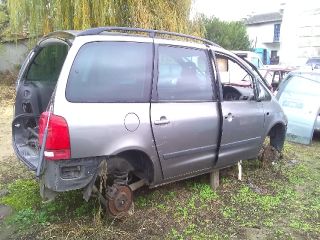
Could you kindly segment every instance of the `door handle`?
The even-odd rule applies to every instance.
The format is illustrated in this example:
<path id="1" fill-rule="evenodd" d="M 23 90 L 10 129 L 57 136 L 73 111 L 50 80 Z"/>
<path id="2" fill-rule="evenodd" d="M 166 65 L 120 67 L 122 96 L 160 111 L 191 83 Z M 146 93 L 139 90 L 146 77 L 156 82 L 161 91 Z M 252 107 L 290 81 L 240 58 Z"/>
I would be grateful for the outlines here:
<path id="1" fill-rule="evenodd" d="M 161 116 L 160 119 L 161 120 L 155 120 L 154 123 L 156 125 L 163 125 L 171 123 L 170 122 L 165 116 Z"/>

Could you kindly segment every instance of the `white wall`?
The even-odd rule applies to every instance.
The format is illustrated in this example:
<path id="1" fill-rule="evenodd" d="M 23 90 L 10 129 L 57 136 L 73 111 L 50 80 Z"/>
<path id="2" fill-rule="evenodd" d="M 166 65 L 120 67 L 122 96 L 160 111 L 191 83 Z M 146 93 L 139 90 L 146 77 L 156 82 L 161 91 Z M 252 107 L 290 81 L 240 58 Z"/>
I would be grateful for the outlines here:
<path id="1" fill-rule="evenodd" d="M 1 43 L 0 46 L 0 72 L 10 70 L 8 71 L 13 70 L 16 66 L 22 64 L 25 58 L 28 51 L 27 41 L 18 41 L 17 43 L 11 42 Z"/>
<path id="2" fill-rule="evenodd" d="M 303 65 L 309 57 L 320 56 L 320 1 L 308 0 L 302 1 L 289 1 L 284 12 L 281 32 L 280 39 L 281 37 L 280 55 L 280 59 L 281 63 L 291 65 Z"/>
<path id="3" fill-rule="evenodd" d="M 259 48 L 267 48 L 267 46 L 263 43 L 271 43 L 273 42 L 274 32 L 274 24 L 277 23 L 281 23 L 279 22 L 273 22 L 271 23 L 260 24 L 254 25 L 247 25 L 247 31 L 250 41 L 252 41 L 254 47 Z"/>

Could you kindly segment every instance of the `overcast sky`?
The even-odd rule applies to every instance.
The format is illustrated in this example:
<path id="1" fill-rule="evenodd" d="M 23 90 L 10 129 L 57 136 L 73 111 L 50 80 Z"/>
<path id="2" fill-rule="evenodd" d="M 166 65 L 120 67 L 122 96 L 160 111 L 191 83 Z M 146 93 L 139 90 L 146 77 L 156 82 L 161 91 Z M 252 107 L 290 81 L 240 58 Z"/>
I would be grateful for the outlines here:
<path id="1" fill-rule="evenodd" d="M 286 0 L 194 0 L 193 10 L 197 13 L 203 13 L 209 17 L 213 15 L 223 20 L 231 21 L 232 20 L 240 20 L 248 15 L 253 13 L 257 14 L 260 13 L 264 13 L 278 11 L 280 8 L 280 4 Z"/>

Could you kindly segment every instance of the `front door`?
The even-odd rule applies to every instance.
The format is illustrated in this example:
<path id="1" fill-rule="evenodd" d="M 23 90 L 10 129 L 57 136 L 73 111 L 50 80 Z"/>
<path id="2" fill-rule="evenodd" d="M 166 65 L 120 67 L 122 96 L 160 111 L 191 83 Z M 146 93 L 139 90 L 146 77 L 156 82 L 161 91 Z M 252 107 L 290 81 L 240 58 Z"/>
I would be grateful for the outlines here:
<path id="1" fill-rule="evenodd" d="M 218 67 L 223 91 L 223 101 L 221 102 L 223 122 L 223 127 L 219 157 L 216 167 L 222 167 L 234 164 L 236 161 L 254 158 L 258 155 L 263 139 L 264 129 L 264 113 L 262 103 L 258 101 L 255 92 L 254 76 L 239 62 L 235 59 L 224 54 L 222 55 L 216 54 Z"/>
<path id="2" fill-rule="evenodd" d="M 164 179 L 177 178 L 187 175 L 201 173 L 213 168 L 217 150 L 217 142 L 219 131 L 219 116 L 218 107 L 212 86 L 212 76 L 208 59 L 208 54 L 206 49 L 201 49 L 187 48 L 174 46 L 160 45 L 158 48 L 158 70 L 157 83 L 155 87 L 156 92 L 156 96 L 151 106 L 151 119 L 154 136 L 162 167 Z"/>

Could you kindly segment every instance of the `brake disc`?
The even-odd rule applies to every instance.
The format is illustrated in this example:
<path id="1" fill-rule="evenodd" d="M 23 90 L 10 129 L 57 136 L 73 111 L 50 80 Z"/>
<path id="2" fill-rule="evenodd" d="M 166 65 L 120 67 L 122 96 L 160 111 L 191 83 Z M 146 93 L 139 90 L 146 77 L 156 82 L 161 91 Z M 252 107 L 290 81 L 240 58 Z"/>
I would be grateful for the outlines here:
<path id="1" fill-rule="evenodd" d="M 112 194 L 113 195 L 108 197 L 108 212 L 113 216 L 118 216 L 119 214 L 127 212 L 130 208 L 132 204 L 133 200 L 133 194 L 129 186 L 125 185 L 114 185 L 114 190 L 117 190 Z"/>

